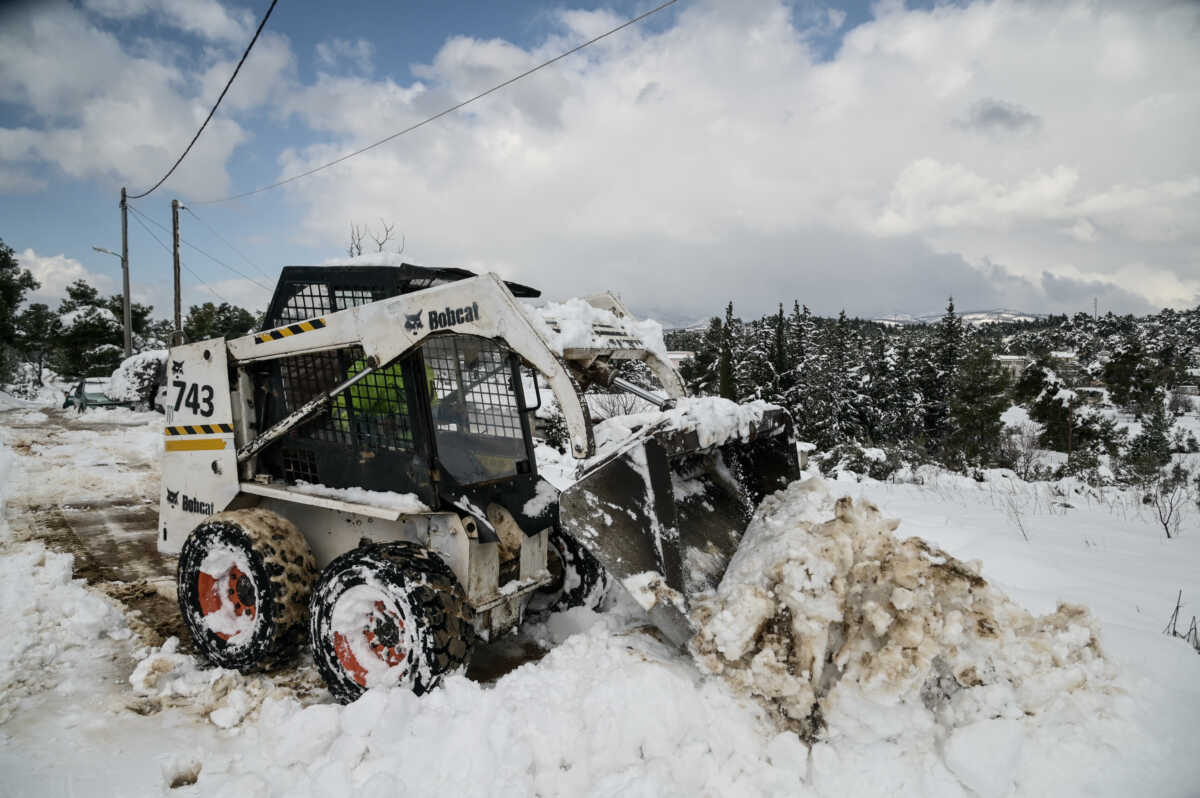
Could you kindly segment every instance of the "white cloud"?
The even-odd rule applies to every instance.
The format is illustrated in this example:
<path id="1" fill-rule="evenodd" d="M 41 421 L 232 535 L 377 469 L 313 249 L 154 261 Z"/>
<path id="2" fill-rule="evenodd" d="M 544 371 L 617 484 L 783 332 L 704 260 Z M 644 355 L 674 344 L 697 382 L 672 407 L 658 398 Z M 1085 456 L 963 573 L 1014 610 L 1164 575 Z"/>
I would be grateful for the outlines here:
<path id="1" fill-rule="evenodd" d="M 374 45 L 367 40 L 361 38 L 354 41 L 338 38 L 329 41 L 318 43 L 315 48 L 317 59 L 321 66 L 328 68 L 336 68 L 347 62 L 354 68 L 363 73 L 370 74 L 373 70 Z"/>
<path id="2" fill-rule="evenodd" d="M 103 295 L 109 294 L 116 290 L 115 282 L 107 275 L 89 270 L 78 260 L 62 254 L 47 256 L 37 254 L 31 247 L 15 255 L 20 267 L 29 270 L 40 285 L 38 289 L 27 294 L 25 299 L 29 302 L 41 302 L 56 307 L 58 300 L 66 297 L 66 287 L 75 281 L 82 280 L 97 289 Z M 97 255 L 96 257 L 111 257 L 104 255 Z"/>
<path id="3" fill-rule="evenodd" d="M 671 26 L 635 26 L 431 125 L 284 190 L 297 209 L 295 228 L 274 233 L 340 253 L 349 221 L 388 218 L 406 235 L 413 262 L 497 270 L 560 295 L 613 287 L 636 305 L 700 314 L 733 299 L 747 315 L 797 297 L 825 313 L 936 309 L 951 292 L 962 307 L 1002 304 L 1063 311 L 1099 291 L 1117 310 L 1194 302 L 1200 247 L 1200 55 L 1190 34 L 1200 22 L 1197 6 L 1167 3 L 1131 8 L 1090 0 L 973 2 L 909 11 L 900 2 L 876 4 L 874 19 L 845 33 L 839 50 L 825 54 L 814 43 L 846 25 L 844 16 L 813 2 L 803 14 L 781 0 L 732 3 L 698 0 L 679 9 Z M 254 20 L 249 13 L 206 0 L 88 0 L 92 15 L 66 5 L 40 6 L 0 26 L 0 99 L 27 109 L 22 125 L 0 130 L 0 192 L 36 189 L 42 161 L 73 177 L 119 177 L 138 189 L 156 179 L 190 137 L 232 68 Z M 372 74 L 375 50 L 369 40 L 329 40 L 316 46 L 317 78 L 301 86 L 288 39 L 265 34 L 226 102 L 231 113 L 267 107 L 276 119 L 297 120 L 317 135 L 279 155 L 280 177 L 316 166 L 433 114 L 618 23 L 611 11 L 556 11 L 557 31 L 531 46 L 451 35 L 431 60 L 406 75 Z M 181 194 L 204 198 L 227 191 L 229 155 L 248 135 L 236 121 L 219 114 L 170 186 Z M 128 42 L 95 25 L 98 16 L 114 20 L 150 16 L 206 40 L 199 67 L 171 54 L 163 40 Z"/>
<path id="4" fill-rule="evenodd" d="M 404 230 L 414 262 L 477 264 L 564 294 L 612 286 L 638 304 L 702 312 L 733 298 L 750 314 L 795 296 L 870 314 L 902 298 L 936 308 L 951 289 L 980 303 L 1033 303 L 1062 311 L 1096 285 L 1111 286 L 1111 300 L 1132 309 L 1178 296 L 1172 304 L 1191 303 L 1190 276 L 1200 272 L 1200 153 L 1192 139 L 1200 124 L 1200 54 L 1188 33 L 1200 19 L 1195 6 L 1165 5 L 1136 10 L 1085 2 L 946 4 L 924 12 L 880 5 L 875 19 L 850 31 L 832 60 L 818 59 L 787 6 L 766 0 L 748 4 L 697 3 L 680 10 L 677 24 L 659 33 L 633 28 L 422 130 L 287 189 L 304 208 L 306 239 L 339 251 L 348 220 L 387 217 Z M 290 97 L 288 110 L 336 139 L 281 156 L 282 176 L 310 168 L 500 81 L 612 22 L 608 15 L 574 12 L 560 15 L 563 31 L 530 51 L 500 40 L 449 39 L 430 63 L 415 70 L 420 83 L 322 78 Z M 1134 263 L 1179 278 L 1150 285 L 1137 276 Z M 1105 230 L 1101 246 L 1084 224 Z"/>
<path id="5" fill-rule="evenodd" d="M 197 282 L 191 275 L 185 274 L 183 281 L 183 311 L 186 316 L 189 306 L 212 302 L 217 304 L 228 302 L 255 312 L 265 309 L 271 298 L 270 293 L 251 281 L 239 278 L 226 280 L 208 281 L 203 285 Z M 164 308 L 173 306 L 169 304 L 164 304 Z"/>
<path id="6" fill-rule="evenodd" d="M 97 25 L 82 11 L 62 3 L 26 6 L 8 15 L 0 29 L 0 100 L 24 106 L 30 119 L 25 126 L 0 127 L 0 171 L 27 172 L 30 164 L 45 161 L 73 179 L 98 177 L 125 183 L 132 193 L 152 185 L 171 165 L 194 134 L 232 70 L 234 54 L 219 47 L 208 50 L 208 71 L 199 75 L 179 63 L 178 55 L 165 60 L 161 41 L 138 40 L 127 44 Z M 224 193 L 231 183 L 225 166 L 235 148 L 248 138 L 242 127 L 226 114 L 217 115 L 168 186 L 179 192 L 201 197 Z M 109 17 L 122 18 L 152 13 L 166 14 L 178 26 L 217 39 L 240 38 L 240 12 L 230 12 L 214 2 L 107 0 L 94 8 Z M 245 110 L 267 101 L 292 68 L 292 58 L 286 38 L 272 34 L 262 36 L 227 100 L 229 111 Z"/>
<path id="7" fill-rule="evenodd" d="M 222 103 L 221 108 L 226 112 L 253 108 L 282 100 L 285 96 L 284 91 L 294 77 L 296 63 L 288 39 L 282 35 L 263 32 Z M 230 52 L 228 58 L 221 58 L 208 67 L 200 79 L 199 98 L 214 102 L 229 79 L 242 53 Z"/>
<path id="8" fill-rule="evenodd" d="M 1096 240 L 1096 228 L 1086 219 L 1080 219 L 1073 225 L 1062 230 L 1077 241 L 1084 243 L 1090 243 Z"/>
<path id="9" fill-rule="evenodd" d="M 114 19 L 123 20 L 150 15 L 175 28 L 207 39 L 233 42 L 248 41 L 254 28 L 254 18 L 246 10 L 228 8 L 215 0 L 85 0 L 84 4 L 87 9 L 102 16 Z"/>

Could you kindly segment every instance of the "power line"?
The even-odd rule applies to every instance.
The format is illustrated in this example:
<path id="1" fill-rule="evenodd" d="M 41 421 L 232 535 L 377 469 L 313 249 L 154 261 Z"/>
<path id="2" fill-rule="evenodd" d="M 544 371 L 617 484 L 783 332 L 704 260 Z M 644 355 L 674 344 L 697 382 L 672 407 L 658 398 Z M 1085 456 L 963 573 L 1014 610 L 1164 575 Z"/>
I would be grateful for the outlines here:
<path id="1" fill-rule="evenodd" d="M 624 22 L 616 27 L 511 78 L 408 127 L 364 147 L 344 155 L 327 163 L 268 185 L 223 198 L 203 201 L 194 201 L 190 204 L 205 205 L 226 202 L 247 197 L 273 189 L 322 171 L 366 152 L 435 121 L 520 80 L 634 24 L 674 4 L 678 0 L 668 0 L 658 6 Z"/>
<path id="2" fill-rule="evenodd" d="M 218 293 L 200 278 L 198 274 L 192 270 L 181 259 L 180 264 L 190 274 L 206 289 L 221 301 L 227 304 L 232 304 Z M 164 250 L 169 255 L 173 255 L 172 250 L 155 235 L 137 215 L 135 219 L 143 228 Z"/>
<path id="3" fill-rule="evenodd" d="M 243 259 L 249 265 L 267 279 L 271 279 L 270 275 L 247 256 L 223 236 L 215 229 L 198 216 L 194 212 L 190 207 L 183 206 L 183 209 L 188 213 L 217 238 Z"/>
<path id="4" fill-rule="evenodd" d="M 271 3 L 233 72 L 207 116 L 186 148 L 169 170 L 156 184 L 141 194 L 129 195 L 127 199 L 140 199 L 150 194 L 163 184 L 183 161 L 194 145 L 215 113 L 221 102 L 227 93 L 263 29 L 278 0 L 272 0 Z"/>
<path id="5" fill-rule="evenodd" d="M 239 270 L 212 255 L 206 251 L 180 237 L 180 242 L 184 244 L 237 275 L 263 289 L 270 292 L 272 289 Z M 145 214 L 133 205 L 127 206 L 136 214 L 167 233 L 171 232 L 163 225 Z"/>

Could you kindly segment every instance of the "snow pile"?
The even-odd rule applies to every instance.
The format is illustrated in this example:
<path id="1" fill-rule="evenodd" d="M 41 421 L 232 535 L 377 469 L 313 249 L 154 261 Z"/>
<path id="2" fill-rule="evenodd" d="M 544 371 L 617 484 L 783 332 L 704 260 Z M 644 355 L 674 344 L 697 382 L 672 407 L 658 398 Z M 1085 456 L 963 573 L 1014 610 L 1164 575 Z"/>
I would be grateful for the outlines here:
<path id="1" fill-rule="evenodd" d="M 755 796 L 808 794 L 801 782 L 807 768 L 807 749 L 793 733 L 779 733 L 720 681 L 703 679 L 676 655 L 644 636 L 613 635 L 602 619 L 588 631 L 570 637 L 538 663 L 516 669 L 488 688 L 457 675 L 446 679 L 440 688 L 420 697 L 405 689 L 370 691 L 349 706 L 319 705 L 304 707 L 291 698 L 265 701 L 253 726 L 243 726 L 234 756 L 206 761 L 195 786 L 196 795 L 321 796 L 327 798 L 406 795 L 502 796 L 722 795 Z"/>
<path id="2" fill-rule="evenodd" d="M 1100 651 L 1095 623 L 1083 607 L 1065 604 L 1041 618 L 1032 615 L 980 578 L 978 563 L 964 563 L 918 538 L 901 540 L 892 534 L 899 521 L 884 519 L 876 507 L 864 499 L 832 501 L 824 482 L 814 477 L 764 500 L 715 595 L 697 603 L 693 613 L 700 626 L 691 648 L 702 668 L 767 701 L 785 725 L 808 739 L 871 744 L 900 739 L 909 750 L 945 751 L 945 765 L 967 787 L 983 795 L 1003 795 L 1011 785 L 1023 741 L 1054 727 L 1074 728 L 1115 715 L 1118 693 L 1114 669 Z M 971 764 L 982 745 L 993 756 L 1008 751 L 1002 771 Z"/>
<path id="3" fill-rule="evenodd" d="M 256 713 L 264 701 L 282 696 L 306 698 L 309 703 L 317 698 L 327 699 L 328 694 L 314 668 L 302 667 L 277 676 L 258 674 L 248 675 L 218 667 L 204 667 L 195 656 L 178 653 L 178 638 L 171 637 L 162 646 L 145 650 L 128 680 L 133 693 L 141 700 L 130 707 L 143 715 L 160 711 L 164 705 L 181 707 L 192 713 L 206 718 L 215 726 L 226 729 L 237 727 Z"/>
<path id="4" fill-rule="evenodd" d="M 324 260 L 321 266 L 375 266 L 380 265 L 397 267 L 407 265 L 403 256 L 399 253 L 384 251 L 366 253 L 356 256 L 340 256 Z"/>
<path id="5" fill-rule="evenodd" d="M 561 303 L 550 302 L 539 308 L 524 302 L 527 315 L 555 352 L 561 354 L 568 349 L 612 349 L 613 345 L 609 337 L 596 335 L 597 328 L 617 331 L 638 340 L 641 348 L 656 355 L 663 362 L 669 362 L 661 324 L 651 319 L 637 320 L 630 317 L 619 317 L 612 311 L 594 306 L 580 298 L 573 298 Z"/>
<path id="6" fill-rule="evenodd" d="M 18 544 L 0 557 L 0 617 L 5 619 L 5 644 L 0 647 L 0 723 L 14 710 L 17 698 L 57 686 L 65 680 L 86 678 L 87 663 L 98 656 L 91 650 L 99 638 L 126 639 L 131 634 L 121 611 L 114 603 L 86 589 L 83 583 L 72 579 L 73 556 L 49 551 L 39 542 Z"/>
<path id="7" fill-rule="evenodd" d="M 361 504 L 398 511 L 407 514 L 425 513 L 431 510 L 413 493 L 400 493 L 389 491 L 373 491 L 357 487 L 343 488 L 329 487 L 319 483 L 309 483 L 298 479 L 293 485 L 289 486 L 289 490 L 314 496 L 332 499 L 348 503 Z"/>
<path id="8" fill-rule="evenodd" d="M 595 462 L 627 446 L 641 434 L 651 431 L 695 431 L 701 448 L 723 445 L 732 439 L 746 439 L 760 422 L 767 411 L 778 407 L 761 400 L 741 404 L 719 397 L 680 398 L 673 409 L 612 417 L 595 425 L 596 454 L 591 462 Z"/>
<path id="9" fill-rule="evenodd" d="M 16 460 L 15 452 L 3 446 L 0 450 L 0 543 L 8 542 L 12 536 L 7 520 L 5 508 L 11 483 L 10 479 Z"/>
<path id="10" fill-rule="evenodd" d="M 16 709 L 17 698 L 59 685 L 62 680 L 80 676 L 75 672 L 79 664 L 95 657 L 92 647 L 99 638 L 126 639 L 131 635 L 121 610 L 110 601 L 86 589 L 82 582 L 72 580 L 73 556 L 48 551 L 40 542 L 13 544 L 11 532 L 5 519 L 4 507 L 17 461 L 13 451 L 0 448 L 0 547 L 0 618 L 4 619 L 4 645 L 0 646 L 0 724 Z"/>
<path id="11" fill-rule="evenodd" d="M 134 413 L 122 407 L 104 412 L 103 421 L 121 427 L 115 430 L 77 429 L 70 430 L 14 427 L 0 429 L 0 438 L 6 445 L 27 449 L 33 457 L 22 472 L 13 476 L 12 495 L 19 496 L 24 505 L 88 504 L 101 497 L 135 500 L 157 496 L 159 485 L 158 463 L 162 452 L 162 416 L 156 413 Z"/>
<path id="12" fill-rule="evenodd" d="M 124 360 L 112 374 L 107 391 L 108 397 L 120 401 L 152 401 L 158 385 L 162 382 L 167 354 L 167 350 L 146 350 Z"/>
<path id="13" fill-rule="evenodd" d="M 6 411 L 31 407 L 35 404 L 29 400 L 22 399 L 4 391 L 0 391 L 0 411 Z"/>
<path id="14" fill-rule="evenodd" d="M 535 495 L 523 505 L 522 512 L 526 517 L 535 518 L 540 516 L 559 499 L 559 491 L 550 481 L 541 480 L 537 483 Z"/>

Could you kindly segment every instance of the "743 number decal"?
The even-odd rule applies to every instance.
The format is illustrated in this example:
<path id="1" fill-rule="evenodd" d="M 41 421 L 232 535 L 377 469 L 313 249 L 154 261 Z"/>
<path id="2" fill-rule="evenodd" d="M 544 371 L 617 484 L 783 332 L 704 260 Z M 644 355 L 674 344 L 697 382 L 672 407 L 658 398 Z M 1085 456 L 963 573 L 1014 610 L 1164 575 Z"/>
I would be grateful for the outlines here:
<path id="1" fill-rule="evenodd" d="M 185 382 L 176 380 L 171 383 L 173 388 L 177 391 L 174 402 L 174 410 L 179 411 L 182 407 L 186 407 L 194 413 L 204 417 L 211 417 L 214 413 L 214 406 L 213 402 L 214 390 L 212 386 L 202 384 Z"/>

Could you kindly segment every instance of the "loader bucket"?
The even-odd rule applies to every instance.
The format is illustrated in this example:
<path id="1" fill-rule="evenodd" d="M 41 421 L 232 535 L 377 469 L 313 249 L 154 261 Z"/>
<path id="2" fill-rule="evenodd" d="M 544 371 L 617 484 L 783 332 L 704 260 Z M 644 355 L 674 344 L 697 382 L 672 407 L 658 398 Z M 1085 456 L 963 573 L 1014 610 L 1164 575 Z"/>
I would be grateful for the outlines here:
<path id="1" fill-rule="evenodd" d="M 749 431 L 718 445 L 703 447 L 699 430 L 662 423 L 640 429 L 629 444 L 594 465 L 560 496 L 559 516 L 562 529 L 577 538 L 634 596 L 669 640 L 682 646 L 693 634 L 686 615 L 692 598 L 717 587 L 753 513 L 762 498 L 799 478 L 799 467 L 787 412 L 777 408 L 765 411 Z"/>

